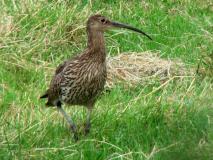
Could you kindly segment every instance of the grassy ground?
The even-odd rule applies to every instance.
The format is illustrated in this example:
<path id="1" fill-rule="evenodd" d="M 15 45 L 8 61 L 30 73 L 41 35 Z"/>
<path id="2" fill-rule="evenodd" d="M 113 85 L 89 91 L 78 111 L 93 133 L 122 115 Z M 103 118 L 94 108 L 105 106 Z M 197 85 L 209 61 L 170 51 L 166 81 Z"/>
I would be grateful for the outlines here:
<path id="1" fill-rule="evenodd" d="M 37 99 L 46 89 L 55 67 L 64 60 L 82 51 L 86 44 L 85 22 L 89 15 L 99 12 L 115 20 L 141 28 L 152 36 L 154 41 L 150 41 L 140 35 L 122 30 L 110 31 L 106 34 L 107 48 L 109 55 L 115 55 L 122 52 L 133 51 L 139 52 L 148 50 L 160 52 L 161 56 L 167 58 L 179 58 L 191 67 L 197 66 L 201 61 L 201 66 L 205 67 L 202 73 L 212 73 L 212 63 L 206 63 L 206 59 L 213 53 L 213 4 L 210 0 L 180 1 L 169 0 L 161 1 L 136 1 L 115 1 L 111 0 L 95 1 L 39 1 L 35 3 L 29 0 L 24 1 L 0 0 L 0 18 L 12 16 L 12 31 L 5 29 L 6 33 L 0 33 L 0 153 L 0 159 L 85 159 L 89 160 L 100 159 L 143 159 L 164 160 L 168 159 L 189 160 L 199 159 L 208 160 L 213 159 L 213 128 L 212 124 L 213 108 L 213 92 L 212 75 L 176 78 L 170 80 L 164 86 L 157 80 L 150 84 L 137 86 L 128 89 L 118 85 L 109 92 L 105 92 L 97 102 L 93 115 L 91 133 L 86 137 L 82 135 L 78 142 L 73 142 L 65 121 L 53 108 L 48 109 L 44 107 L 44 102 Z M 66 107 L 67 113 L 72 114 L 81 131 L 86 113 L 82 107 Z"/>

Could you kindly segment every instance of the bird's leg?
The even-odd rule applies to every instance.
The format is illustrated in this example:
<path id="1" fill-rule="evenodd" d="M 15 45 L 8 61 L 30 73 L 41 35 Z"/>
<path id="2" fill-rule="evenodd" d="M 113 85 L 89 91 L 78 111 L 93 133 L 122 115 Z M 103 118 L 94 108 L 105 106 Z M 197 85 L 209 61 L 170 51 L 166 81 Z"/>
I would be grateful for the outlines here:
<path id="1" fill-rule="evenodd" d="M 91 122 L 90 121 L 91 119 L 92 107 L 88 107 L 88 109 L 87 113 L 88 111 L 85 125 L 85 134 L 86 136 L 89 132 L 91 127 Z"/>
<path id="2" fill-rule="evenodd" d="M 73 121 L 67 114 L 61 106 L 61 103 L 58 103 L 57 106 L 58 111 L 61 113 L 69 124 L 71 129 L 74 134 L 74 138 L 77 142 L 78 139 L 77 128 Z"/>

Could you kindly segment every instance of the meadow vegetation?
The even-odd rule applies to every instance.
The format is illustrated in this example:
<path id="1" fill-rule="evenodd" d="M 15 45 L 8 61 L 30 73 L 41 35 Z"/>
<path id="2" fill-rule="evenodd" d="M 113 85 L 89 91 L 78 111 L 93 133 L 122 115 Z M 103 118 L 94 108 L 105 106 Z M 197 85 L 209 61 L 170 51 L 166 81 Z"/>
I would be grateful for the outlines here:
<path id="1" fill-rule="evenodd" d="M 10 0 L 0 0 L 0 159 L 77 159 L 91 160 L 100 159 L 112 159 L 121 160 L 125 159 L 156 160 L 176 159 L 181 160 L 209 160 L 213 159 L 213 78 L 213 4 L 211 0 L 165 0 L 161 1 L 147 0 L 134 0 L 130 1 L 124 0 L 116 1 L 112 0 L 92 1 L 64 0 L 47 0 L 43 1 L 23 0 L 18 1 Z M 85 22 L 89 16 L 95 13 L 99 13 L 119 22 L 127 23 L 142 29 L 154 38 L 153 42 L 140 35 L 124 30 L 115 30 L 105 33 L 108 56 L 113 56 L 127 52 L 141 52 L 145 51 L 158 52 L 162 58 L 179 59 L 189 67 L 199 69 L 193 76 L 172 77 L 164 83 L 156 79 L 146 84 L 140 84 L 130 87 L 124 87 L 121 83 L 103 93 L 96 104 L 93 114 L 91 133 L 87 136 L 81 135 L 79 142 L 74 142 L 65 121 L 55 108 L 46 108 L 45 103 L 38 98 L 46 89 L 57 65 L 63 61 L 81 52 L 86 46 Z M 68 113 L 73 116 L 81 133 L 86 113 L 83 107 L 73 106 L 65 108 Z"/>

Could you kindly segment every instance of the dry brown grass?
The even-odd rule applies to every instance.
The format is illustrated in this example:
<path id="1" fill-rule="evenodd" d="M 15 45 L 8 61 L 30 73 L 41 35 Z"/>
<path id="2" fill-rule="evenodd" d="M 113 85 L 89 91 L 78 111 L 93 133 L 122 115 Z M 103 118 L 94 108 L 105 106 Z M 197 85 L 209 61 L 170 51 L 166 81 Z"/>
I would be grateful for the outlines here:
<path id="1" fill-rule="evenodd" d="M 3 13 L 2 15 L 1 13 L 0 20 L 0 37 L 2 35 L 11 33 L 14 27 L 13 21 L 13 17 L 11 16 L 9 16 Z"/>
<path id="2" fill-rule="evenodd" d="M 175 60 L 165 59 L 161 58 L 157 53 L 146 51 L 147 52 L 138 53 L 134 52 L 128 53 L 124 53 L 117 55 L 119 56 L 112 57 L 108 57 L 107 70 L 108 68 L 107 82 L 107 86 L 110 87 L 117 83 L 121 83 L 121 82 L 131 86 L 140 83 L 149 82 L 156 78 L 162 81 L 174 76 L 193 76 L 195 72 L 195 70 L 196 69 L 187 67 L 184 63 L 179 60 Z"/>

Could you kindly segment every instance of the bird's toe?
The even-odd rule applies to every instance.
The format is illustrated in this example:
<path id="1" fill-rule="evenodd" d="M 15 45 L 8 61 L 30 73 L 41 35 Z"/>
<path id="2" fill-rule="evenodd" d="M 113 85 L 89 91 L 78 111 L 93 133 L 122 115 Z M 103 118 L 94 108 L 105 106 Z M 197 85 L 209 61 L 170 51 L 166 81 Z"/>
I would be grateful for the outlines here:
<path id="1" fill-rule="evenodd" d="M 91 124 L 90 123 L 86 123 L 85 125 L 84 132 L 85 135 L 89 134 L 91 126 Z"/>
<path id="2" fill-rule="evenodd" d="M 79 137 L 77 133 L 74 133 L 73 137 L 75 142 L 77 142 L 79 139 Z"/>

